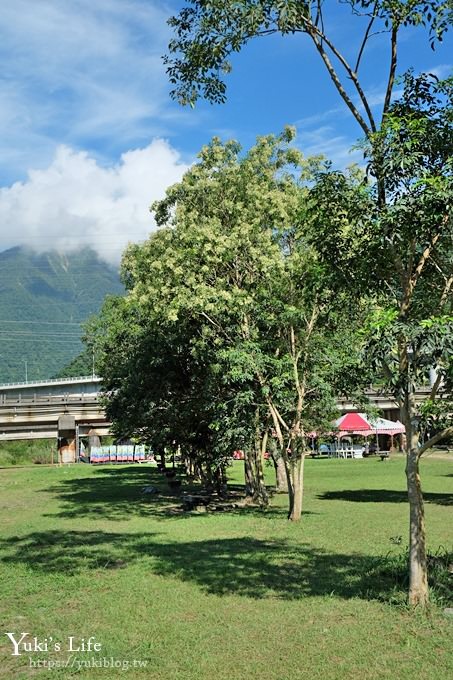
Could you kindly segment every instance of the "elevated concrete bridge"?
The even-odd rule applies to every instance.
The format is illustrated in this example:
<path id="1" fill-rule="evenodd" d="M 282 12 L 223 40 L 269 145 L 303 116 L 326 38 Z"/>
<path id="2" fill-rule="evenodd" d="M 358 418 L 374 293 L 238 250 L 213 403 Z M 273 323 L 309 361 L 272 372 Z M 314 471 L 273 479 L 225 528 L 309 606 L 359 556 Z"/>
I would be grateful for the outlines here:
<path id="1" fill-rule="evenodd" d="M 104 411 L 98 402 L 101 380 L 98 376 L 84 377 L 22 382 L 0 385 L 0 440 L 56 438 L 58 434 L 58 421 L 63 416 L 68 415 L 73 417 L 77 430 L 81 435 L 86 433 L 91 429 L 95 429 L 99 435 L 108 434 L 110 424 L 106 419 Z"/>
<path id="2" fill-rule="evenodd" d="M 101 386 L 101 378 L 94 376 L 34 381 L 0 385 L 0 440 L 52 438 L 58 436 L 58 421 L 63 416 L 70 416 L 74 418 L 75 426 L 81 436 L 94 428 L 99 435 L 108 434 L 110 425 L 98 400 Z M 385 417 L 395 420 L 399 417 L 398 407 L 391 396 L 368 389 L 367 394 L 372 404 L 382 410 Z M 354 404 L 346 398 L 339 398 L 337 404 L 340 411 L 344 413 L 357 410 Z M 416 396 L 419 403 L 428 395 L 430 387 L 419 389 Z"/>

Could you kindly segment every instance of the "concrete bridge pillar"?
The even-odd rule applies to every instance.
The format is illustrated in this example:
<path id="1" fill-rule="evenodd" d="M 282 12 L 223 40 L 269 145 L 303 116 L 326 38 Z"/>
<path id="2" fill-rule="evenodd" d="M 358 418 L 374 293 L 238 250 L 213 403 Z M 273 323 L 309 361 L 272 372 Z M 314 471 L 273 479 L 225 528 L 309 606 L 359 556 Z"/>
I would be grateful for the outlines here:
<path id="1" fill-rule="evenodd" d="M 95 448 L 100 446 L 101 445 L 101 441 L 99 435 L 95 429 L 90 429 L 88 433 L 88 451 L 90 456 L 92 448 Z"/>
<path id="2" fill-rule="evenodd" d="M 59 463 L 72 463 L 76 461 L 76 427 L 74 415 L 65 414 L 58 417 L 58 457 Z"/>

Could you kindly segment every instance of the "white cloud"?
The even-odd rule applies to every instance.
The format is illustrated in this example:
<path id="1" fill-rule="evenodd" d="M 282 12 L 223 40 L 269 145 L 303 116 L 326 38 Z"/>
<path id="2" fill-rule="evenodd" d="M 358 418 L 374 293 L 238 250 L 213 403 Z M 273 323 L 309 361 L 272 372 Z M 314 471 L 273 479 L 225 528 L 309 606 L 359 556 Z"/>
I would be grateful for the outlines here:
<path id="1" fill-rule="evenodd" d="M 75 148 L 95 149 L 99 158 L 118 158 L 120 152 L 132 146 L 145 144 L 151 137 L 169 135 L 168 121 L 185 120 L 188 113 L 172 104 L 168 95 L 169 86 L 161 56 L 165 51 L 170 34 L 166 21 L 172 10 L 159 0 L 75 0 L 15 0 L 2 4 L 0 15 L 0 56 L 2 67 L 0 78 L 0 125 L 4 133 L 0 145 L 0 172 L 4 183 L 24 176 L 26 168 L 48 165 L 58 143 L 64 143 Z"/>
<path id="2" fill-rule="evenodd" d="M 332 162 L 333 168 L 341 170 L 352 164 L 363 164 L 363 154 L 357 150 L 350 150 L 355 141 L 350 139 L 343 135 L 336 135 L 333 127 L 327 125 L 311 130 L 299 129 L 297 133 L 297 145 L 306 156 L 313 156 L 322 155 Z"/>
<path id="3" fill-rule="evenodd" d="M 28 245 L 39 251 L 55 249 L 67 252 L 85 245 L 92 247 L 105 259 L 111 262 L 118 262 L 122 251 L 127 243 L 143 240 L 155 226 L 148 208 L 153 200 L 163 197 L 167 187 L 179 180 L 187 168 L 178 153 L 163 139 L 155 139 L 148 147 L 125 152 L 115 166 L 103 167 L 85 152 L 78 152 L 66 146 L 58 147 L 54 159 L 46 169 L 31 170 L 26 181 L 0 189 L 0 250 L 17 245 Z"/>

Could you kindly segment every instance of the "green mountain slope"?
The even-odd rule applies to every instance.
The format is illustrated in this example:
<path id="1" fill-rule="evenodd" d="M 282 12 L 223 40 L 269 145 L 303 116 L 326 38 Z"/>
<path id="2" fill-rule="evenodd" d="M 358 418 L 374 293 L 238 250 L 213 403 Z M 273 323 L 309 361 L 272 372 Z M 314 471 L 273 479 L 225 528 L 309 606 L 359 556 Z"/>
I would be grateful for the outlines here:
<path id="1" fill-rule="evenodd" d="M 54 377 L 57 378 L 88 376 L 92 374 L 94 370 L 94 356 L 91 350 L 88 348 L 82 351 L 81 353 L 71 360 L 69 364 L 65 365 L 62 369 L 60 369 Z"/>
<path id="2" fill-rule="evenodd" d="M 121 294 L 123 290 L 116 268 L 99 259 L 94 251 L 86 249 L 65 255 L 57 252 L 36 253 L 24 248 L 14 248 L 0 253 L 0 382 L 8 382 L 40 379 L 52 377 L 73 360 L 84 349 L 80 339 L 82 322 L 98 310 L 107 294 Z"/>

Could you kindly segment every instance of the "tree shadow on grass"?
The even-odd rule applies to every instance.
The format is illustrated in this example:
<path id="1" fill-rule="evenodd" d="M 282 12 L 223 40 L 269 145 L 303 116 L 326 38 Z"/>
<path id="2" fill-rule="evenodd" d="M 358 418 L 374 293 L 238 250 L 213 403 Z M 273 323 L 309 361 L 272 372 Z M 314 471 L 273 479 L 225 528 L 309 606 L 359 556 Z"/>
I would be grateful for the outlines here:
<path id="1" fill-rule="evenodd" d="M 171 492 L 166 478 L 154 468 L 139 465 L 113 468 L 98 468 L 93 476 L 64 480 L 44 491 L 51 494 L 60 501 L 61 507 L 57 512 L 46 515 L 71 519 L 78 518 L 98 520 L 99 518 L 120 521 L 135 516 L 164 516 L 169 507 L 180 504 L 178 494 Z M 144 487 L 155 487 L 158 492 L 151 494 L 144 493 Z"/>
<path id="2" fill-rule="evenodd" d="M 57 512 L 44 515 L 68 519 L 81 518 L 91 520 L 106 519 L 114 521 L 121 521 L 137 516 L 146 516 L 160 519 L 177 518 L 189 519 L 195 515 L 199 517 L 199 513 L 183 512 L 182 507 L 182 496 L 186 494 L 199 494 L 203 491 L 199 484 L 189 482 L 181 472 L 177 470 L 177 478 L 182 481 L 182 493 L 170 491 L 167 478 L 155 468 L 143 465 L 138 466 L 98 468 L 92 476 L 63 480 L 43 492 L 51 494 L 59 500 L 60 506 Z M 251 516 L 257 516 L 269 519 L 287 516 L 284 508 L 269 508 L 263 509 L 253 506 L 225 508 L 225 512 Z M 229 498 L 226 506 L 236 503 L 244 497 L 244 486 L 233 484 L 228 486 Z M 144 487 L 154 486 L 157 492 L 149 494 L 143 492 Z"/>
<path id="3" fill-rule="evenodd" d="M 71 575 L 88 570 L 107 569 L 126 564 L 125 557 L 131 557 L 130 548 L 133 541 L 138 545 L 139 541 L 145 535 L 137 535 L 98 531 L 55 531 L 34 532 L 22 537 L 14 536 L 7 539 L 0 540 L 0 560 L 7 564 L 24 564 L 33 571 L 56 572 L 66 575 Z M 148 542 L 154 534 L 150 533 L 147 537 Z"/>
<path id="4" fill-rule="evenodd" d="M 408 498 L 406 491 L 400 491 L 384 489 L 360 489 L 354 490 L 328 491 L 316 497 L 321 500 L 337 500 L 353 502 L 393 503 L 407 503 Z M 441 505 L 453 505 L 453 494 L 445 493 L 431 493 L 427 492 L 423 494 L 425 502 Z"/>
<path id="5" fill-rule="evenodd" d="M 145 579 L 155 574 L 194 583 L 204 592 L 221 596 L 236 595 L 257 599 L 267 598 L 294 599 L 310 596 L 335 595 L 342 598 L 360 597 L 365 599 L 376 598 L 386 599 L 396 584 L 391 574 L 378 580 L 374 576 L 383 559 L 357 554 L 332 554 L 305 544 L 293 545 L 286 541 L 267 541 L 249 537 L 214 539 L 198 541 L 162 542 L 159 534 L 135 534 L 94 531 L 46 531 L 0 540 L 0 558 L 3 563 L 11 565 L 25 565 L 32 571 L 50 573 L 58 572 L 68 576 L 89 570 L 97 578 L 108 578 L 114 569 L 121 569 L 138 562 Z"/>

